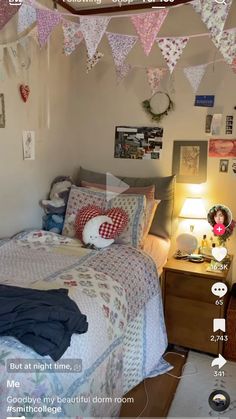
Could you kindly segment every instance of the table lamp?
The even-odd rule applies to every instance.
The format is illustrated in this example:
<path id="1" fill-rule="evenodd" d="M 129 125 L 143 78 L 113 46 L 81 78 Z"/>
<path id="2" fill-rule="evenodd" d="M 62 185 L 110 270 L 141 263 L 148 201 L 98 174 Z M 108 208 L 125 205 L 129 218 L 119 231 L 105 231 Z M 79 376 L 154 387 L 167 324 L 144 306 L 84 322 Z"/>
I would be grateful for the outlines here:
<path id="1" fill-rule="evenodd" d="M 190 219 L 192 220 L 197 219 L 207 219 L 207 213 L 205 208 L 204 203 L 202 198 L 197 198 L 186 198 L 179 214 L 179 218 Z M 182 252 L 191 253 L 196 249 L 198 245 L 198 241 L 196 237 L 192 234 L 188 233 L 183 233 L 178 236 L 176 240 L 178 245 L 178 249 Z M 192 222 L 190 225 L 190 232 L 193 233 L 194 229 L 194 225 Z"/>

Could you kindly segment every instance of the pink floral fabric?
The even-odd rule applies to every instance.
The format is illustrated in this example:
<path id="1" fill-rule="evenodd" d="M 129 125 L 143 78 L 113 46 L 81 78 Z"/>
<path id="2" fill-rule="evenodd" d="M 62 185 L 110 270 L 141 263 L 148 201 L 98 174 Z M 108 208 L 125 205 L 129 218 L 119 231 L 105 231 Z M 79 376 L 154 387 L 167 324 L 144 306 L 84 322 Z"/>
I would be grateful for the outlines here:
<path id="1" fill-rule="evenodd" d="M 150 67 L 152 68 L 147 68 L 147 70 L 146 70 L 148 82 L 150 86 L 152 94 L 154 94 L 159 90 L 160 86 L 160 82 L 166 71 L 165 69 L 158 68 L 154 68 Z"/>
<path id="2" fill-rule="evenodd" d="M 63 27 L 64 41 L 64 51 L 66 55 L 70 55 L 76 48 L 81 42 L 83 39 L 83 35 L 81 31 L 80 30 L 80 25 L 76 23 L 65 20 L 63 20 L 62 29 Z"/>
<path id="3" fill-rule="evenodd" d="M 51 33 L 55 26 L 57 26 L 61 21 L 61 16 L 59 12 L 57 11 L 50 11 L 47 9 L 36 9 L 37 20 L 38 28 L 38 33 L 39 43 L 42 48 L 46 43 Z"/>
<path id="4" fill-rule="evenodd" d="M 222 35 L 218 47 L 219 50 L 228 64 L 232 64 L 236 56 L 236 28 L 234 28 L 229 30 L 225 30 Z"/>
<path id="5" fill-rule="evenodd" d="M 89 58 L 92 58 L 96 52 L 98 46 L 105 32 L 111 17 L 107 16 L 101 16 L 91 17 L 81 16 L 80 19 L 80 25 L 86 44 Z"/>
<path id="6" fill-rule="evenodd" d="M 194 93 L 196 93 L 207 68 L 207 64 L 203 64 L 203 65 L 194 66 L 190 66 L 183 69 L 184 73 L 191 85 L 193 89 Z"/>
<path id="7" fill-rule="evenodd" d="M 106 33 L 108 40 L 109 44 L 111 48 L 113 57 L 116 67 L 120 67 L 124 62 L 127 56 L 137 41 L 138 38 L 136 36 L 124 35 L 116 33 L 112 33 L 108 32 Z"/>
<path id="8" fill-rule="evenodd" d="M 157 12 L 144 13 L 139 15 L 132 16 L 131 19 L 140 38 L 141 43 L 145 53 L 148 56 L 155 41 L 157 35 L 168 13 L 168 9 L 164 9 Z"/>
<path id="9" fill-rule="evenodd" d="M 21 6 L 15 6 L 10 5 L 8 0 L 0 0 L 0 30 L 4 27 L 9 20 L 16 14 Z"/>
<path id="10" fill-rule="evenodd" d="M 172 73 L 178 60 L 182 54 L 183 50 L 187 44 L 189 38 L 187 37 L 166 38 L 168 37 L 164 38 L 158 38 L 157 41 L 158 45 L 161 50 L 161 51 L 171 73 Z"/>

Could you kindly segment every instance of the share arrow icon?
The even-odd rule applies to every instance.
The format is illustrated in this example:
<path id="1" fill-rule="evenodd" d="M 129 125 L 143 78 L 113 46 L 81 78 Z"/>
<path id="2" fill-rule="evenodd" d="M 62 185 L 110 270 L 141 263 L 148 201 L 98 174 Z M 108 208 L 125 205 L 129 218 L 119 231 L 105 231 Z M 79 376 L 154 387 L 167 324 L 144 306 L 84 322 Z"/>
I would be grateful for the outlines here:
<path id="1" fill-rule="evenodd" d="M 220 354 L 219 353 L 219 357 L 214 359 L 211 364 L 212 368 L 214 366 L 218 366 L 219 369 L 221 369 L 226 363 L 227 362 L 225 358 Z"/>

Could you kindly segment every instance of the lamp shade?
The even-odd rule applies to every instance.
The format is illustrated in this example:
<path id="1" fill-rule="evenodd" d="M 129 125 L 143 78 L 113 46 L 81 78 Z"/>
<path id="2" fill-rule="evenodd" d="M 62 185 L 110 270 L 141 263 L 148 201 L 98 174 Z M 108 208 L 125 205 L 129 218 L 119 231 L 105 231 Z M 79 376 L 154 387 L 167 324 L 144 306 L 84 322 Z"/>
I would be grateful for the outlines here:
<path id="1" fill-rule="evenodd" d="M 203 200 L 202 198 L 186 198 L 185 200 L 182 208 L 179 215 L 180 218 L 201 219 L 206 219 L 207 215 Z"/>

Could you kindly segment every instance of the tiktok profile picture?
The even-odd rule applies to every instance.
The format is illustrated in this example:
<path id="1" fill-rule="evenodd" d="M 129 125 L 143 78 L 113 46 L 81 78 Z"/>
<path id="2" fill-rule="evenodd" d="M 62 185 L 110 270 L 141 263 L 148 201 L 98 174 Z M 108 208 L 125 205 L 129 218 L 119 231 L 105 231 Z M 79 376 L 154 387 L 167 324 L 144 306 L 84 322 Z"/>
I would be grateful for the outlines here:
<path id="1" fill-rule="evenodd" d="M 217 204 L 211 208 L 210 209 L 207 215 L 207 219 L 209 224 L 214 228 L 216 224 L 218 224 L 222 225 L 226 228 L 229 227 L 232 221 L 232 214 L 229 208 L 221 204 Z"/>

